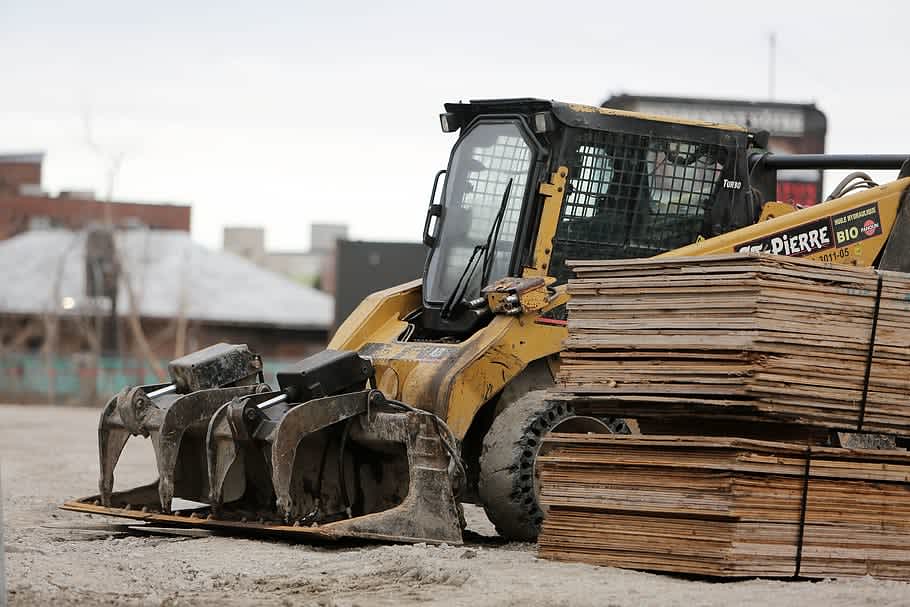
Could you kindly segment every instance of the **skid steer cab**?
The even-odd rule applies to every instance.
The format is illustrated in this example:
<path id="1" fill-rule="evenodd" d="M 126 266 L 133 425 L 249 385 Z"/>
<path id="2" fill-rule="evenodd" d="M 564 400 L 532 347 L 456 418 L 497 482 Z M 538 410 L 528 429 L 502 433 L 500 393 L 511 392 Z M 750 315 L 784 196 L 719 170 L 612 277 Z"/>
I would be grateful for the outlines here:
<path id="1" fill-rule="evenodd" d="M 737 250 L 784 240 L 802 247 L 798 232 L 808 211 L 816 228 L 826 221 L 825 204 L 801 211 L 771 202 L 778 168 L 795 168 L 793 157 L 769 156 L 762 148 L 767 136 L 742 127 L 532 99 L 510 99 L 447 104 L 440 119 L 443 132 L 458 134 L 446 167 L 433 181 L 423 234 L 429 250 L 423 279 L 369 295 L 339 328 L 326 350 L 279 374 L 277 387 L 262 383 L 261 361 L 244 346 L 217 345 L 170 363 L 171 383 L 127 389 L 107 403 L 99 428 L 102 473 L 99 495 L 66 504 L 68 508 L 164 522 L 333 537 L 349 536 L 400 541 L 460 542 L 462 502 L 479 502 L 504 538 L 533 541 L 545 514 L 538 503 L 536 457 L 547 432 L 630 432 L 626 421 L 583 417 L 549 393 L 566 336 L 568 260 L 637 258 L 686 251 L 690 256 L 718 251 L 714 243 Z M 864 238 L 862 263 L 875 264 L 889 237 L 902 233 L 897 215 L 909 180 L 838 199 L 838 214 L 866 204 L 882 224 Z M 156 483 L 124 492 L 113 492 L 114 467 L 129 436 L 150 438 L 159 473 Z M 838 168 L 871 162 L 870 168 L 899 167 L 902 157 L 840 157 Z"/>

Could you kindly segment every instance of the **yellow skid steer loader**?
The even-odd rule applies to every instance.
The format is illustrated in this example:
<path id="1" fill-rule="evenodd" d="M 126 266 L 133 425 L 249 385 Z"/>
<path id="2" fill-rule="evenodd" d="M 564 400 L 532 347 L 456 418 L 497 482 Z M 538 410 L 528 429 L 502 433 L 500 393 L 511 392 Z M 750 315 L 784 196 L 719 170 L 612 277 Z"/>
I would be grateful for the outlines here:
<path id="1" fill-rule="evenodd" d="M 459 133 L 447 166 L 434 180 L 422 239 L 430 248 L 423 279 L 370 295 L 341 325 L 326 350 L 278 374 L 275 388 L 262 383 L 262 361 L 244 346 L 216 345 L 170 363 L 170 383 L 135 387 L 117 394 L 105 407 L 99 424 L 100 494 L 65 504 L 69 509 L 166 523 L 314 536 L 457 543 L 461 542 L 460 502 L 480 503 L 503 537 L 534 540 L 544 515 L 537 500 L 535 460 L 542 437 L 550 432 L 628 432 L 623 421 L 578 416 L 566 404 L 546 400 L 566 333 L 567 260 L 629 258 L 755 250 L 910 271 L 910 209 L 906 166 L 897 181 L 880 187 L 859 172 L 839 186 L 830 201 L 802 210 L 773 201 L 777 170 L 791 168 L 902 168 L 906 156 L 772 156 L 763 150 L 768 135 L 740 127 L 532 99 L 512 99 L 449 104 L 440 118 L 443 131 Z M 152 485 L 114 492 L 114 468 L 126 441 L 134 435 L 151 439 L 159 476 Z"/>

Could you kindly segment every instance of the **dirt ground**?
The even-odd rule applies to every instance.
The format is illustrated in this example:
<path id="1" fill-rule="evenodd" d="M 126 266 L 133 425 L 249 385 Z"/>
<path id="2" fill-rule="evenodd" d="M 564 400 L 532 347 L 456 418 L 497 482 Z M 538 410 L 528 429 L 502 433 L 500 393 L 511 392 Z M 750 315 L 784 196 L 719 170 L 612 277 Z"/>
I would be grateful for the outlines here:
<path id="1" fill-rule="evenodd" d="M 469 528 L 484 536 L 463 546 L 385 545 L 312 546 L 278 541 L 263 541 L 216 536 L 189 538 L 137 535 L 116 531 L 78 531 L 71 527 L 116 520 L 56 510 L 63 500 L 95 493 L 97 478 L 96 429 L 98 411 L 57 407 L 0 405 L 0 464 L 9 605 L 212 605 L 413 605 L 427 603 L 479 607 L 488 605 L 557 606 L 663 605 L 689 607 L 712 605 L 836 606 L 841 605 L 910 605 L 910 584 L 865 579 L 824 581 L 815 583 L 760 580 L 717 583 L 608 568 L 559 563 L 537 559 L 534 545 L 500 543 L 480 509 L 468 508 Z M 118 488 L 139 484 L 155 477 L 150 445 L 139 439 L 132 439 L 118 468 Z"/>

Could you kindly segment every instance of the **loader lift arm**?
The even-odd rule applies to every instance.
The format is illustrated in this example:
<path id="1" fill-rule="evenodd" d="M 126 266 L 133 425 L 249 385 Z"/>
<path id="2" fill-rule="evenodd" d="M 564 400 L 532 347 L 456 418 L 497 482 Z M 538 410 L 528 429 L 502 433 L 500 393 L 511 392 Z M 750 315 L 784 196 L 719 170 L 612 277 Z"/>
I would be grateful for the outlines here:
<path id="1" fill-rule="evenodd" d="M 661 256 L 692 256 L 741 252 L 766 252 L 803 257 L 819 261 L 876 267 L 881 270 L 910 272 L 910 157 L 903 155 L 813 155 L 812 163 L 802 156 L 764 154 L 753 156 L 757 173 L 762 165 L 774 176 L 777 170 L 800 168 L 877 169 L 900 169 L 898 180 L 831 200 L 665 253 Z"/>

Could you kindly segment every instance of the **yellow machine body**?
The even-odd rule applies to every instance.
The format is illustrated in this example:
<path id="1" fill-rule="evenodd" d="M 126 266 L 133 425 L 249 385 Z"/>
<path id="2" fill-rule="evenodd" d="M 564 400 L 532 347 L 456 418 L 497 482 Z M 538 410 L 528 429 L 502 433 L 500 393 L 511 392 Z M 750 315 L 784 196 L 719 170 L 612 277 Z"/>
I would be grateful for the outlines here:
<path id="1" fill-rule="evenodd" d="M 512 316 L 497 316 L 490 324 L 459 344 L 398 342 L 396 338 L 407 327 L 402 318 L 420 305 L 420 280 L 369 296 L 340 327 L 329 348 L 357 350 L 371 358 L 377 370 L 378 387 L 391 397 L 413 403 L 444 418 L 459 439 L 463 439 L 478 411 L 533 361 L 549 357 L 551 366 L 559 365 L 556 358 L 568 333 L 564 324 L 551 322 L 540 315 L 568 301 L 565 285 L 557 286 L 545 307 Z M 800 210 L 781 202 L 765 203 L 777 216 L 753 225 L 668 252 L 662 256 L 698 256 L 745 251 L 760 251 L 804 257 L 824 262 L 871 266 L 878 257 L 893 228 L 902 199 L 910 184 L 908 177 L 877 187 Z M 535 267 L 526 269 L 525 276 L 541 276 L 545 272 L 566 180 L 559 171 L 540 190 L 549 197 L 535 249 Z"/>

